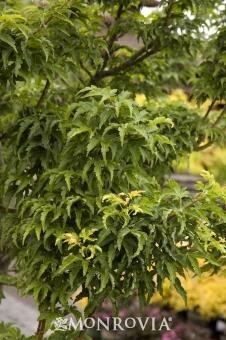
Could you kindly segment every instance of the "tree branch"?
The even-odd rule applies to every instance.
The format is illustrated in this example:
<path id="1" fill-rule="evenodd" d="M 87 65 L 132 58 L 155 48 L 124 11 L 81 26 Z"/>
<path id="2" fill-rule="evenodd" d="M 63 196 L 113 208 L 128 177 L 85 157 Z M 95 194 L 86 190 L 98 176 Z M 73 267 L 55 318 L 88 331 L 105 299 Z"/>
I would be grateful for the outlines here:
<path id="1" fill-rule="evenodd" d="M 38 326 L 36 334 L 38 340 L 42 340 L 45 332 L 45 327 L 46 321 L 44 320 L 40 320 L 38 324 Z"/>
<path id="2" fill-rule="evenodd" d="M 42 104 L 48 92 L 50 86 L 50 82 L 48 78 L 46 81 L 46 82 L 45 86 L 37 103 L 36 107 L 39 108 Z"/>
<path id="3" fill-rule="evenodd" d="M 205 144 L 201 145 L 197 145 L 194 149 L 194 151 L 201 151 L 211 146 L 214 142 L 215 141 L 210 141 Z M 223 117 L 226 112 L 226 103 L 222 111 L 216 120 L 212 125 L 212 128 L 215 128 L 220 121 Z M 214 99 L 211 103 L 207 110 L 206 114 L 205 115 L 203 118 L 205 121 L 208 118 L 209 114 L 211 111 L 216 101 L 216 99 Z M 200 138 L 197 142 L 197 144 L 200 144 L 202 140 Z"/>
<path id="4" fill-rule="evenodd" d="M 174 0 L 169 0 L 169 2 L 166 12 L 166 26 L 170 25 L 169 24 L 170 15 L 171 13 L 174 2 Z"/>
<path id="5" fill-rule="evenodd" d="M 131 57 L 121 64 L 111 69 L 106 70 L 105 68 L 109 59 L 109 54 L 105 54 L 105 57 L 103 65 L 101 69 L 102 70 L 97 71 L 94 76 L 90 79 L 90 84 L 94 84 L 99 80 L 110 76 L 114 76 L 123 72 L 127 71 L 128 68 L 132 67 L 145 59 L 159 50 L 158 47 L 155 52 L 153 45 L 151 49 L 151 42 L 147 45 L 149 46 L 144 46 L 134 53 Z M 174 0 L 170 0 L 167 10 L 165 20 L 165 25 L 168 26 L 168 23 Z M 123 11 L 122 7 L 119 6 L 118 13 L 116 18 L 119 19 Z M 113 43 L 117 37 L 117 36 L 116 32 L 113 36 L 113 40 L 109 41 L 111 48 L 113 45 Z"/>
<path id="6" fill-rule="evenodd" d="M 87 85 L 86 81 L 85 81 L 81 75 L 78 75 L 77 77 L 80 82 L 86 87 Z"/>
<path id="7" fill-rule="evenodd" d="M 191 201 L 183 206 L 184 211 L 185 210 L 191 207 L 196 203 L 199 202 L 199 201 L 202 196 L 202 192 L 200 192 L 196 194 Z M 177 212 L 173 211 L 169 214 L 168 219 L 169 220 L 170 220 L 176 217 L 176 213 Z"/>
<path id="8" fill-rule="evenodd" d="M 214 142 L 215 141 L 211 141 L 207 142 L 207 143 L 200 146 L 200 145 L 195 147 L 194 150 L 195 151 L 201 151 L 211 146 Z"/>
<path id="9" fill-rule="evenodd" d="M 121 3 L 118 8 L 113 27 L 112 26 L 111 31 L 113 31 L 112 35 L 111 33 L 107 42 L 107 51 L 105 51 L 103 58 L 103 64 L 101 68 L 101 69 L 96 71 L 95 75 L 90 77 L 92 83 L 92 79 L 100 78 L 97 75 L 104 70 L 107 65 L 108 61 L 110 58 L 112 54 L 113 50 L 113 45 L 116 40 L 118 37 L 118 33 L 116 29 L 115 29 L 124 11 L 123 9 L 123 5 Z M 105 38 L 107 39 L 107 35 L 109 34 L 109 29 Z"/>
<path id="10" fill-rule="evenodd" d="M 155 52 L 152 50 L 147 50 L 147 48 L 145 47 L 143 47 L 140 49 L 131 56 L 128 60 L 121 64 L 113 68 L 108 70 L 104 70 L 97 72 L 91 80 L 91 84 L 96 82 L 97 80 L 102 79 L 106 77 L 113 76 L 125 71 L 129 68 L 133 66 L 138 62 L 142 61 L 143 60 Z"/>
<path id="11" fill-rule="evenodd" d="M 117 30 L 114 30 L 115 27 L 117 26 L 118 22 L 120 19 L 123 13 L 124 13 L 123 6 L 121 3 L 118 8 L 117 15 L 116 13 L 115 21 L 113 26 L 113 32 L 110 36 L 108 42 L 108 49 L 110 54 L 113 46 L 113 44 L 117 38 L 118 34 Z M 108 53 L 107 55 L 109 55 Z"/>
<path id="12" fill-rule="evenodd" d="M 39 33 L 42 29 L 47 27 L 48 23 L 55 17 L 53 15 L 49 17 L 46 21 L 46 22 L 43 23 L 31 34 L 35 35 Z"/>
<path id="13" fill-rule="evenodd" d="M 207 110 L 203 118 L 202 117 L 203 121 L 206 121 L 210 113 L 213 108 L 216 101 L 216 99 L 213 99 L 210 105 L 209 105 Z M 203 150 L 201 146 L 201 150 L 199 144 L 204 141 L 202 140 L 204 139 L 203 136 L 200 136 L 197 141 L 196 146 L 194 149 L 196 151 L 198 151 Z M 208 143 L 206 144 L 208 148 Z"/>
<path id="14" fill-rule="evenodd" d="M 79 63 L 81 67 L 90 78 L 92 77 L 92 75 L 90 71 L 85 67 L 81 60 L 79 60 Z"/>
<path id="15" fill-rule="evenodd" d="M 212 127 L 216 127 L 216 126 L 220 121 L 223 117 L 226 112 L 226 103 L 222 111 L 216 120 L 212 125 Z"/>
<path id="16" fill-rule="evenodd" d="M 205 116 L 203 118 L 205 121 L 207 119 L 214 106 L 215 102 L 216 104 L 216 99 L 213 99 L 206 112 Z"/>

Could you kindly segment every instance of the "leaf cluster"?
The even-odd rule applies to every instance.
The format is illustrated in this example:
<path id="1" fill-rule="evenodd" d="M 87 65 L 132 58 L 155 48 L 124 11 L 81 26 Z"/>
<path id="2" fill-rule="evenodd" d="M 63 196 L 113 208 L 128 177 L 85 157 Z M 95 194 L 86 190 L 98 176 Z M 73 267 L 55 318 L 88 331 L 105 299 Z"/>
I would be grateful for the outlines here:
<path id="1" fill-rule="evenodd" d="M 16 142 L 9 147 L 10 152 L 5 171 L 4 201 L 9 203 L 14 200 L 18 214 L 8 213 L 3 219 L 3 238 L 6 245 L 12 240 L 16 255 L 19 272 L 17 285 L 23 293 L 33 295 L 40 307 L 42 317 L 51 320 L 58 315 L 70 312 L 78 313 L 74 304 L 83 297 L 88 297 L 87 315 L 94 311 L 104 298 L 109 297 L 117 310 L 117 305 L 122 296 L 129 297 L 137 290 L 142 303 L 149 300 L 154 291 L 161 291 L 164 278 L 168 277 L 183 297 L 186 295 L 179 281 L 178 274 L 183 275 L 186 268 L 193 270 L 197 274 L 201 274 L 197 258 L 205 258 L 205 268 L 221 266 L 218 260 L 225 254 L 224 241 L 225 212 L 225 191 L 206 173 L 206 184 L 199 183 L 200 192 L 195 198 L 174 182 L 170 181 L 162 185 L 165 166 L 181 153 L 189 152 L 189 145 L 178 136 L 178 128 L 185 129 L 192 123 L 194 131 L 197 118 L 193 121 L 193 112 L 188 116 L 190 110 L 180 107 L 172 107 L 170 116 L 170 106 L 144 109 L 137 107 L 127 92 L 118 93 L 110 88 L 97 88 L 93 86 L 80 91 L 77 95 L 75 103 L 68 106 L 64 113 L 32 114 L 18 119 L 14 127 Z M 82 292 L 75 297 L 73 293 L 82 287 Z M 154 176 L 161 164 L 163 170 Z M 185 109 L 187 118 L 182 116 Z"/>

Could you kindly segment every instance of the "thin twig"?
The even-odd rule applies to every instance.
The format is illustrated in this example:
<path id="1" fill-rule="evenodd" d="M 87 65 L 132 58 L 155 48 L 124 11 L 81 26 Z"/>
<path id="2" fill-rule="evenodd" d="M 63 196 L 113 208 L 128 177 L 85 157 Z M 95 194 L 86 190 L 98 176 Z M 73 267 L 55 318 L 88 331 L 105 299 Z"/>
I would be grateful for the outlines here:
<path id="1" fill-rule="evenodd" d="M 211 146 L 214 142 L 215 141 L 209 141 L 206 143 L 202 145 L 198 145 L 200 144 L 202 140 L 200 138 L 197 142 L 197 146 L 194 149 L 194 151 L 201 151 Z M 223 117 L 226 112 L 226 105 L 225 105 L 222 111 L 218 117 L 212 125 L 212 128 L 215 128 Z M 208 108 L 206 113 L 203 119 L 207 119 L 209 114 L 211 111 L 216 101 L 216 99 L 214 99 Z"/>
<path id="2" fill-rule="evenodd" d="M 223 117 L 226 112 L 226 105 L 225 105 L 222 111 L 218 117 L 217 117 L 216 121 L 212 124 L 212 128 L 215 128 Z M 194 147 L 194 151 L 201 151 L 211 146 L 214 142 L 215 141 L 210 141 L 205 144 L 200 146 L 197 146 L 195 149 Z"/>
<path id="3" fill-rule="evenodd" d="M 183 209 L 185 210 L 191 207 L 196 203 L 199 202 L 201 195 L 202 197 L 202 192 L 198 192 L 200 193 L 196 194 L 192 200 L 193 201 L 191 201 L 185 205 L 184 205 Z M 171 214 L 169 214 L 168 219 L 168 220 L 173 218 L 176 217 L 176 212 L 174 211 L 173 210 Z"/>
<path id="4" fill-rule="evenodd" d="M 95 74 L 95 75 L 90 77 L 90 83 L 95 82 L 95 80 L 100 78 L 100 76 L 106 67 L 109 60 L 113 52 L 113 47 L 114 43 L 118 37 L 119 35 L 116 29 L 115 29 L 118 24 L 118 22 L 124 12 L 122 3 L 120 4 L 118 8 L 114 24 L 112 29 L 111 27 L 112 35 L 111 33 L 107 42 L 107 52 L 106 50 L 103 56 L 103 63 L 101 69 L 97 70 Z M 109 30 L 110 31 L 109 29 L 105 38 L 106 39 L 109 34 Z"/>
<path id="5" fill-rule="evenodd" d="M 200 146 L 195 147 L 194 150 L 195 151 L 201 151 L 211 146 L 214 142 L 212 141 L 211 141 L 207 142 L 207 143 Z"/>
<path id="6" fill-rule="evenodd" d="M 208 117 L 216 102 L 216 99 L 213 99 L 210 105 L 209 105 L 205 115 L 204 115 L 203 119 L 206 120 Z"/>
<path id="7" fill-rule="evenodd" d="M 45 22 L 38 27 L 32 34 L 33 35 L 35 35 L 40 32 L 43 28 L 47 28 L 48 23 L 54 18 L 54 16 L 50 16 L 46 21 L 47 22 Z"/>
<path id="8" fill-rule="evenodd" d="M 113 43 L 114 43 L 118 36 L 117 30 L 114 28 L 117 26 L 118 22 L 120 19 L 123 13 L 124 13 L 123 6 L 121 3 L 118 8 L 114 23 L 113 28 L 111 30 L 113 33 L 109 35 L 109 38 L 107 44 L 108 42 L 108 47 L 109 53 L 112 49 Z M 109 32 L 109 30 L 107 33 L 108 36 Z M 107 36 L 106 37 L 107 39 Z"/>
<path id="9" fill-rule="evenodd" d="M 78 80 L 85 86 L 87 85 L 86 81 L 83 79 L 82 75 L 77 75 Z"/>
<path id="10" fill-rule="evenodd" d="M 213 99 L 210 105 L 209 105 L 207 110 L 203 118 L 202 117 L 203 121 L 207 120 L 208 117 L 216 101 L 216 99 Z M 203 136 L 200 136 L 197 141 L 196 146 L 194 149 L 195 151 L 199 151 L 203 149 L 201 148 L 200 150 L 200 146 L 199 146 L 202 141 L 203 143 L 203 138 L 204 140 Z"/>
<path id="11" fill-rule="evenodd" d="M 39 108 L 42 104 L 48 92 L 50 86 L 50 82 L 48 78 L 46 81 L 46 82 L 45 86 L 37 103 L 36 107 Z"/>
<path id="12" fill-rule="evenodd" d="M 212 125 L 212 127 L 216 127 L 216 126 L 220 121 L 223 117 L 226 112 L 226 105 L 225 103 L 223 110 L 222 111 L 216 120 Z"/>
<path id="13" fill-rule="evenodd" d="M 165 21 L 166 19 L 165 23 L 166 21 L 166 26 L 170 25 L 169 24 L 170 15 L 172 11 L 173 3 L 174 5 L 174 0 L 169 0 L 169 4 L 167 8 L 166 14 L 166 18 Z"/>
<path id="14" fill-rule="evenodd" d="M 117 14 L 116 15 L 115 20 L 112 31 L 113 31 L 112 35 L 111 33 L 108 41 L 108 52 L 110 52 L 106 54 L 107 56 L 108 57 L 112 50 L 113 45 L 118 36 L 118 33 L 116 29 L 114 28 L 117 26 L 118 22 L 119 21 L 121 17 L 124 12 L 123 10 L 123 6 L 121 3 L 118 8 Z"/>
<path id="15" fill-rule="evenodd" d="M 83 61 L 79 60 L 79 63 L 81 67 L 87 74 L 91 79 L 92 75 L 91 73 L 85 66 L 82 62 Z"/>

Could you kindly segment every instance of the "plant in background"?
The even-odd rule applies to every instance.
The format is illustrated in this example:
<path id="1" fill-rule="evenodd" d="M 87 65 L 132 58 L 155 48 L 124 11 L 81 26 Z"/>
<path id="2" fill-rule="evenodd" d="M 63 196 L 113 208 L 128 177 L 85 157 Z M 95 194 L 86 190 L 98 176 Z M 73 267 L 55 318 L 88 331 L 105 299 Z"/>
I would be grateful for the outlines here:
<path id="1" fill-rule="evenodd" d="M 207 43 L 211 44 L 212 57 L 220 52 L 224 55 L 224 25 L 220 20 L 225 13 L 216 1 L 170 1 L 154 2 L 157 10 L 147 19 L 139 11 L 141 1 L 104 1 L 54 0 L 27 6 L 22 2 L 1 2 L 0 33 L 1 114 L 0 118 L 1 134 L 1 247 L 16 260 L 16 286 L 24 294 L 31 294 L 39 305 L 40 319 L 37 336 L 40 340 L 55 318 L 71 313 L 78 317 L 79 311 L 74 303 L 84 297 L 88 298 L 85 316 L 92 314 L 106 297 L 110 297 L 116 313 L 122 296 L 128 298 L 136 292 L 144 305 L 156 290 L 162 292 L 163 280 L 167 277 L 186 301 L 186 295 L 179 278 L 188 269 L 197 274 L 212 268 L 216 271 L 225 262 L 225 213 L 226 193 L 208 173 L 204 173 L 205 183 L 198 183 L 198 194 L 194 197 L 173 181 L 165 182 L 165 175 L 170 173 L 173 162 L 183 155 L 224 140 L 223 128 L 225 108 L 217 119 L 209 115 L 215 100 L 225 100 L 224 70 L 225 62 L 223 57 L 215 64 L 220 81 L 203 95 L 208 70 L 205 66 L 209 57 L 204 53 Z M 209 98 L 213 101 L 203 118 L 199 114 L 199 109 L 161 100 L 160 96 L 175 86 L 184 86 L 184 81 L 188 87 L 193 81 L 194 93 L 200 101 Z M 136 49 L 119 44 L 119 38 L 131 33 L 142 42 Z M 134 99 L 136 91 L 144 91 L 148 98 L 155 95 L 143 108 L 136 105 Z M 220 21 L 214 36 L 207 39 L 201 28 L 208 23 Z M 181 52 L 182 71 L 175 79 L 176 62 L 178 48 Z M 170 68 L 173 77 L 163 76 Z M 197 60 L 202 60 L 201 67 L 197 66 Z M 198 265 L 201 257 L 205 265 Z M 192 65 L 187 73 L 186 64 Z M 12 279 L 3 276 L 2 281 Z"/>
<path id="2" fill-rule="evenodd" d="M 226 282 L 225 274 L 225 270 L 221 270 L 217 276 L 210 275 L 210 273 L 206 273 L 199 277 L 194 277 L 193 273 L 186 273 L 186 279 L 182 277 L 182 284 L 185 289 L 187 293 L 187 309 L 193 311 L 199 312 L 203 318 L 208 319 L 220 317 L 226 317 L 226 310 L 225 303 L 226 299 L 225 294 L 225 289 L 224 289 Z M 173 307 L 175 310 L 180 311 L 184 310 L 184 304 L 182 299 L 178 295 L 175 291 L 170 285 L 169 281 L 164 283 L 164 298 L 160 297 L 159 294 L 155 294 L 152 299 L 152 302 Z"/>

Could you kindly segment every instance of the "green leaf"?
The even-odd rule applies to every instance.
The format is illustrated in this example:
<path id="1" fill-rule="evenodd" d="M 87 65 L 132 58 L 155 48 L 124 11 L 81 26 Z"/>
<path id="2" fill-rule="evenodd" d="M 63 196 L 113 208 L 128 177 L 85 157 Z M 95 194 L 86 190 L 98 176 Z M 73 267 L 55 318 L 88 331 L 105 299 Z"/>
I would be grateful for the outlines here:
<path id="1" fill-rule="evenodd" d="M 100 187 L 104 186 L 103 185 L 102 176 L 102 166 L 101 162 L 95 162 L 94 165 L 94 172 L 96 176 L 99 186 Z"/>
<path id="2" fill-rule="evenodd" d="M 171 125 L 172 128 L 174 125 L 173 121 L 169 118 L 164 117 L 162 116 L 163 117 L 158 117 L 150 121 L 149 120 L 149 125 L 152 129 L 156 129 L 158 125 L 165 124 Z"/>
<path id="3" fill-rule="evenodd" d="M 147 236 L 146 235 L 145 233 L 138 231 L 132 231 L 131 234 L 135 236 L 137 238 L 138 242 L 137 250 L 136 251 L 133 256 L 134 259 L 136 257 L 139 256 L 145 245 Z"/>
<path id="4" fill-rule="evenodd" d="M 68 133 L 67 140 L 69 141 L 73 139 L 75 137 L 81 134 L 89 132 L 90 134 L 90 128 L 85 126 L 86 127 L 82 127 L 74 128 Z"/>
<path id="5" fill-rule="evenodd" d="M 69 192 L 71 189 L 71 179 L 73 176 L 74 175 L 70 172 L 65 172 L 64 175 L 65 181 Z"/>
<path id="6" fill-rule="evenodd" d="M 112 266 L 116 253 L 116 249 L 114 244 L 111 244 L 108 250 L 108 264 L 111 269 L 112 267 Z"/>
<path id="7" fill-rule="evenodd" d="M 191 254 L 188 254 L 187 256 L 189 261 L 191 264 L 192 268 L 197 275 L 201 275 L 201 271 L 200 268 L 197 258 Z"/>
<path id="8" fill-rule="evenodd" d="M 102 292 L 106 287 L 108 283 L 109 279 L 109 272 L 106 270 L 102 272 L 101 275 L 101 283 L 100 288 L 97 292 L 98 294 Z"/>
<path id="9" fill-rule="evenodd" d="M 89 265 L 89 261 L 88 261 L 84 259 L 82 261 L 83 277 L 84 275 L 85 277 L 88 271 Z"/>
<path id="10" fill-rule="evenodd" d="M 110 147 L 108 143 L 104 142 L 101 142 L 101 153 L 104 161 L 106 165 L 108 164 L 106 156 L 108 151 L 109 151 Z"/>
<path id="11" fill-rule="evenodd" d="M 67 198 L 66 203 L 66 210 L 69 217 L 71 217 L 71 209 L 73 204 L 81 200 L 81 197 L 79 196 L 74 196 L 76 197 L 71 197 Z"/>
<path id="12" fill-rule="evenodd" d="M 93 137 L 93 138 L 89 140 L 89 142 L 87 146 L 87 157 L 91 151 L 100 143 L 100 138 L 97 138 Z"/>
<path id="13" fill-rule="evenodd" d="M 176 277 L 174 284 L 175 287 L 177 291 L 183 299 L 186 305 L 187 305 L 187 294 L 183 287 L 182 286 L 180 280 Z"/>
<path id="14" fill-rule="evenodd" d="M 176 269 L 175 264 L 167 261 L 166 260 L 165 264 L 170 277 L 170 282 L 171 280 L 172 284 L 175 284 L 176 276 Z"/>
<path id="15" fill-rule="evenodd" d="M 120 230 L 117 237 L 117 246 L 120 251 L 122 244 L 124 237 L 130 233 L 130 229 L 126 228 L 124 228 Z"/>
<path id="16" fill-rule="evenodd" d="M 82 260 L 77 256 L 72 254 L 70 254 L 64 258 L 61 265 L 59 267 L 55 275 L 56 276 L 60 275 L 61 274 L 70 268 L 73 263 L 74 265 L 74 263 Z"/>
<path id="17" fill-rule="evenodd" d="M 121 145 L 123 148 L 124 143 L 124 139 L 126 134 L 127 126 L 128 125 L 124 125 L 118 128 L 120 139 Z"/>
<path id="18" fill-rule="evenodd" d="M 15 52 L 17 53 L 17 50 L 14 39 L 8 34 L 6 33 L 0 32 L 0 40 L 7 44 L 11 47 L 12 47 Z"/>

